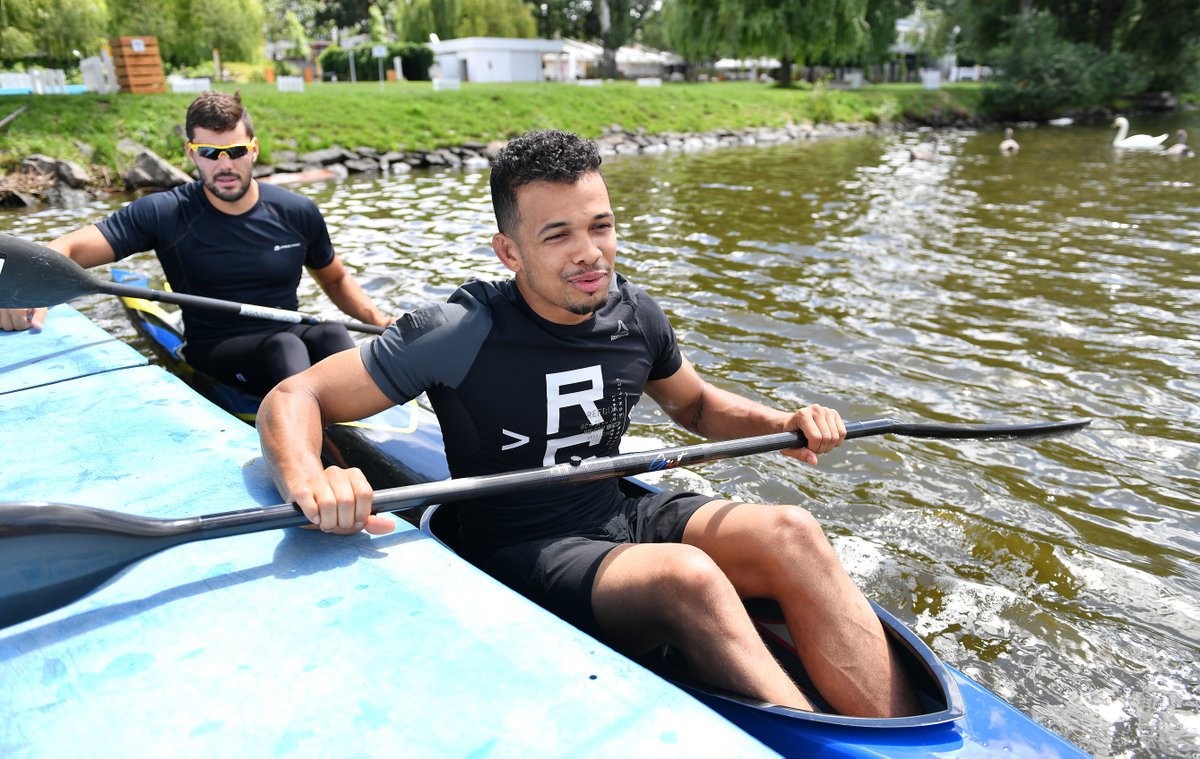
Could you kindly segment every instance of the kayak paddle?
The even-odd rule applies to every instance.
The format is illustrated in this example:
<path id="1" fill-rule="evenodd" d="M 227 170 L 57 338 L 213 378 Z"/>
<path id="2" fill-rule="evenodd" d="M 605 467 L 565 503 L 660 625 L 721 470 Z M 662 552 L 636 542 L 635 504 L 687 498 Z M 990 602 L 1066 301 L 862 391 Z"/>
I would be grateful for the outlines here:
<path id="1" fill-rule="evenodd" d="M 334 322 L 290 310 L 246 304 L 202 296 L 170 292 L 105 281 L 96 277 L 68 257 L 48 247 L 0 233 L 0 308 L 28 308 L 48 306 L 63 303 L 81 295 L 102 294 L 140 298 L 279 322 L 314 325 L 325 323 L 341 324 L 350 330 L 382 335 L 384 327 L 357 322 Z"/>
<path id="2" fill-rule="evenodd" d="M 170 519 L 153 518 L 81 506 L 40 502 L 0 503 L 0 629 L 43 614 L 86 596 L 133 563 L 170 547 L 196 541 L 309 524 L 295 504 L 281 504 L 209 515 Z M 435 504 L 559 486 L 606 478 L 630 476 L 739 456 L 805 446 L 806 440 L 800 432 L 789 432 L 579 460 L 547 467 L 425 483 L 376 491 L 374 499 L 376 513 L 405 511 Z M 847 439 L 888 434 L 922 438 L 961 439 L 1008 439 L 1037 437 L 1079 430 L 1091 422 L 1084 420 L 1013 425 L 962 426 L 902 423 L 891 418 L 847 423 Z"/>

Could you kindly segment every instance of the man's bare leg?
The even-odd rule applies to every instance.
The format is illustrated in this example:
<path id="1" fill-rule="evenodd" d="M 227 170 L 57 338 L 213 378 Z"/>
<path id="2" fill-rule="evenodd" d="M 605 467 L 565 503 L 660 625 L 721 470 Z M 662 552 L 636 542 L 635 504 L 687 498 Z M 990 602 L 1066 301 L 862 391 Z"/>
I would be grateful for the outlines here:
<path id="1" fill-rule="evenodd" d="M 819 525 L 807 511 L 797 506 L 772 506 L 716 501 L 705 505 L 690 518 L 684 534 L 684 543 L 698 547 L 714 559 L 742 598 L 774 598 L 782 609 L 798 653 L 815 686 L 838 712 L 849 715 L 878 717 L 911 715 L 918 711 L 916 696 L 907 676 L 887 642 L 886 633 L 863 594 L 847 574 Z"/>
<path id="2" fill-rule="evenodd" d="M 697 678 L 712 685 L 778 704 L 812 711 L 812 706 L 774 659 L 756 631 L 734 587 L 711 559 L 697 548 L 679 544 L 642 544 L 621 546 L 609 553 L 597 574 L 592 593 L 594 613 L 607 641 L 619 650 L 638 656 L 666 642 L 681 650 Z"/>

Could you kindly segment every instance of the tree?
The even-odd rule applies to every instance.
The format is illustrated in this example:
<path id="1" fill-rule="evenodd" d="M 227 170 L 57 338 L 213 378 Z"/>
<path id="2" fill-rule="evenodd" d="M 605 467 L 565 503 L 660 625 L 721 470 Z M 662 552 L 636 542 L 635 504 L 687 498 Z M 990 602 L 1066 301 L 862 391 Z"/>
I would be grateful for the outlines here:
<path id="1" fill-rule="evenodd" d="M 843 61 L 861 52 L 867 43 L 869 29 L 866 19 L 868 0 L 745 0 L 674 0 L 668 23 L 668 35 L 681 54 L 703 58 L 718 55 L 743 56 L 777 56 L 781 62 L 780 77 L 781 84 L 790 86 L 792 62 Z"/>
<path id="2" fill-rule="evenodd" d="M 462 0 L 462 8 L 457 30 L 458 37 L 478 36 L 518 38 L 534 38 L 537 34 L 537 24 L 530 6 L 523 0 Z"/>
<path id="3" fill-rule="evenodd" d="M 387 25 L 383 13 L 377 4 L 373 4 L 368 8 L 367 29 L 368 40 L 373 44 L 379 44 L 387 41 L 388 34 Z"/>
<path id="4" fill-rule="evenodd" d="M 401 0 L 395 4 L 394 20 L 399 40 L 417 43 L 428 43 L 431 34 L 435 34 L 440 38 L 450 39 L 455 37 L 461 12 L 461 4 L 459 0 Z"/>
<path id="5" fill-rule="evenodd" d="M 44 57 L 49 62 L 63 62 L 72 60 L 74 51 L 93 53 L 98 51 L 104 38 L 109 12 L 104 0 L 0 0 L 0 59 L 13 60 L 34 57 Z"/>
<path id="6" fill-rule="evenodd" d="M 320 26 L 331 24 L 337 28 L 352 29 L 360 28 L 367 18 L 372 0 L 321 0 L 321 4 L 315 15 L 315 23 Z"/>
<path id="7" fill-rule="evenodd" d="M 173 0 L 169 4 L 175 23 L 173 32 L 165 38 L 159 36 L 159 43 L 164 59 L 179 65 L 195 65 L 210 58 L 214 48 L 219 49 L 223 58 L 227 60 L 253 61 L 261 56 L 261 39 L 264 16 L 261 0 Z"/>
<path id="8" fill-rule="evenodd" d="M 1031 13 L 1045 14 L 1055 22 L 1056 37 L 1066 43 L 1083 44 L 1103 54 L 1129 54 L 1135 57 L 1134 64 L 1150 75 L 1150 86 L 1158 88 L 1186 88 L 1200 78 L 1200 4 L 1191 0 L 1072 0 L 1068 2 L 1021 0 L 956 0 L 945 3 L 947 13 L 962 30 L 962 44 L 974 58 L 985 59 L 1007 55 L 1025 18 Z"/>
<path id="9" fill-rule="evenodd" d="M 295 30 L 290 27 L 290 19 L 294 17 L 304 35 L 305 44 L 322 32 L 316 17 L 321 7 L 320 0 L 262 0 L 265 17 L 265 35 L 268 40 L 290 40 L 297 44 L 298 38 Z"/>
<path id="10" fill-rule="evenodd" d="M 913 12 L 914 0 L 868 0 L 866 15 L 868 30 L 863 51 L 863 63 L 881 64 L 891 56 L 890 49 L 897 39 L 896 22 Z"/>
<path id="11" fill-rule="evenodd" d="M 281 38 L 292 43 L 290 50 L 293 56 L 308 59 L 311 53 L 311 49 L 308 36 L 297 15 L 294 11 L 288 10 L 285 15 Z"/>

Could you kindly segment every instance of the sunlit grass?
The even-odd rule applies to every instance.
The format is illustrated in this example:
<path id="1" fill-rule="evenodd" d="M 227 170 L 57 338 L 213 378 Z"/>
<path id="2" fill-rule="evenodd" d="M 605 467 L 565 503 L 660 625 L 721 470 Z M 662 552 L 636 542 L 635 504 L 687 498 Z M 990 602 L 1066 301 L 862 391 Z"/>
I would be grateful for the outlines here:
<path id="1" fill-rule="evenodd" d="M 823 122 L 889 122 L 908 116 L 924 120 L 934 113 L 969 113 L 979 105 L 978 86 L 958 85 L 931 92 L 912 85 L 869 86 L 859 90 L 782 88 L 750 81 L 641 87 L 631 82 L 609 82 L 596 88 L 549 83 L 521 84 L 464 84 L 461 90 L 434 92 L 429 82 L 309 84 L 304 93 L 281 93 L 269 84 L 217 85 L 224 91 L 240 90 L 253 115 L 266 162 L 273 151 L 294 146 L 299 152 L 338 145 L 345 148 L 368 147 L 383 151 L 427 149 L 507 139 L 534 128 L 560 128 L 594 138 L 613 126 L 650 133 L 693 132 Z M 24 96 L 0 98 L 0 118 L 26 103 L 30 107 L 0 133 L 0 169 L 10 169 L 26 156 L 35 153 L 118 167 L 117 142 L 126 137 L 185 167 L 181 121 L 192 94 Z"/>

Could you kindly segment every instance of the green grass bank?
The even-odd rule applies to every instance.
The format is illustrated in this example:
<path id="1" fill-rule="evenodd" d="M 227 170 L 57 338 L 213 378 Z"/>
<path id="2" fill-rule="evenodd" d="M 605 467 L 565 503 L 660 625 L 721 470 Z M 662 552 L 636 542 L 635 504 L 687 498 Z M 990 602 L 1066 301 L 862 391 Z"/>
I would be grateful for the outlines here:
<path id="1" fill-rule="evenodd" d="M 530 129 L 556 127 L 594 138 L 615 123 L 628 131 L 704 133 L 723 129 L 845 122 L 948 124 L 979 119 L 980 86 L 968 84 L 927 91 L 916 85 L 869 86 L 853 91 L 821 87 L 784 89 L 753 82 L 665 84 L 661 87 L 640 87 L 631 82 L 609 82 L 597 88 L 556 84 L 464 84 L 461 90 L 434 92 L 429 82 L 384 83 L 311 83 L 303 93 L 281 93 L 269 84 L 217 84 L 224 91 L 239 89 L 254 118 L 264 162 L 272 162 L 271 151 L 285 146 L 305 151 L 337 145 L 348 148 L 364 146 L 382 150 L 420 150 L 510 138 Z M 0 97 L 0 120 L 24 104 L 29 107 L 0 132 L 0 172 L 10 171 L 26 156 L 36 153 L 117 170 L 121 161 L 115 146 L 123 138 L 133 139 L 187 169 L 181 141 L 183 114 L 193 94 L 132 95 L 131 94 Z"/>

